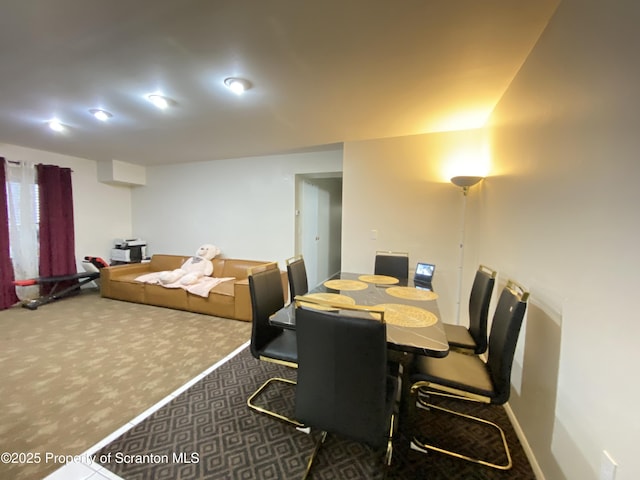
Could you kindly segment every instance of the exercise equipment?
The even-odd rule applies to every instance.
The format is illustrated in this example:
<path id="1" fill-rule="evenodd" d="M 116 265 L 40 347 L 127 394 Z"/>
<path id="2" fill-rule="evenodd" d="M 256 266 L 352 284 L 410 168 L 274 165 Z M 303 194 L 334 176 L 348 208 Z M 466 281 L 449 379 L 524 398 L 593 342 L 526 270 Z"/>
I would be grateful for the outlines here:
<path id="1" fill-rule="evenodd" d="M 53 284 L 49 293 L 41 296 L 35 299 L 26 300 L 22 303 L 22 307 L 34 310 L 41 306 L 76 293 L 86 284 L 98 279 L 100 276 L 100 269 L 109 265 L 106 261 L 99 257 L 85 256 L 82 264 L 85 271 L 74 274 L 46 277 L 39 277 L 31 279 L 20 280 L 16 280 L 12 283 L 17 286 L 27 286 L 47 284 Z M 58 288 L 65 286 L 65 282 L 69 282 L 74 280 L 75 282 L 58 291 Z"/>

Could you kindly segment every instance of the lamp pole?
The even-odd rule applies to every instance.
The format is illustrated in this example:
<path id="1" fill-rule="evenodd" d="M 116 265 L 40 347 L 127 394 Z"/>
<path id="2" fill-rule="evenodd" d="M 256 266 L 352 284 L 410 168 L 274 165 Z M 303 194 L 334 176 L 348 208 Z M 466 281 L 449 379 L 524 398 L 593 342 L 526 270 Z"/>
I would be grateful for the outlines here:
<path id="1" fill-rule="evenodd" d="M 451 182 L 455 185 L 462 188 L 463 196 L 463 202 L 461 223 L 460 230 L 459 253 L 458 278 L 457 307 L 456 320 L 456 324 L 460 324 L 461 303 L 464 257 L 465 228 L 466 224 L 466 212 L 467 196 L 469 188 L 481 181 L 484 177 L 476 176 L 456 176 L 451 178 Z"/>
<path id="2" fill-rule="evenodd" d="M 462 286 L 464 262 L 464 247 L 465 237 L 466 215 L 467 193 L 467 188 L 463 188 L 463 198 L 462 213 L 460 225 L 459 250 L 458 277 L 457 303 L 456 320 L 456 324 L 460 325 L 461 304 Z"/>

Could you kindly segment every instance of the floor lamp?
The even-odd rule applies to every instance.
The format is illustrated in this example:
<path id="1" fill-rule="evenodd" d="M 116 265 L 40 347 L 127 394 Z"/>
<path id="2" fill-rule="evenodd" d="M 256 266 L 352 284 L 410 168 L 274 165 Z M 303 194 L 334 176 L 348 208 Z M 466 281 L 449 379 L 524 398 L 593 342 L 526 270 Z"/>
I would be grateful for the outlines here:
<path id="1" fill-rule="evenodd" d="M 480 182 L 485 177 L 477 176 L 455 176 L 449 180 L 455 185 L 462 188 L 463 196 L 463 203 L 460 232 L 459 253 L 458 278 L 457 307 L 456 316 L 456 324 L 460 325 L 461 302 L 464 259 L 465 225 L 466 227 L 466 210 L 467 196 L 469 188 Z"/>

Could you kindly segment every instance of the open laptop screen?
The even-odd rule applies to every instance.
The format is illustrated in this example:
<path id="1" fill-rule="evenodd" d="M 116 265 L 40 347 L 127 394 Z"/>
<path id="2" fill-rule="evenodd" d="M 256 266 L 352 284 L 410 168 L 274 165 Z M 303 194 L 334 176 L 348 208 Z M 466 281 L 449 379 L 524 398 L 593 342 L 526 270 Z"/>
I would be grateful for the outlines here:
<path id="1" fill-rule="evenodd" d="M 414 278 L 414 283 L 425 284 L 431 284 L 435 268 L 435 264 L 423 263 L 419 262 L 417 265 Z"/>

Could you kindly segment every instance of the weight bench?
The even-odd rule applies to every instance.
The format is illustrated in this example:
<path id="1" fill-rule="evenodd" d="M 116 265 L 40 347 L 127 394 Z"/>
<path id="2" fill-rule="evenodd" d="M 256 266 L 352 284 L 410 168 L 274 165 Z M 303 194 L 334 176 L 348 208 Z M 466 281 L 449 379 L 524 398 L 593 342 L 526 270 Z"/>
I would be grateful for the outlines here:
<path id="1" fill-rule="evenodd" d="M 31 279 L 21 280 L 16 280 L 12 283 L 17 286 L 28 286 L 46 284 L 53 284 L 49 293 L 34 299 L 23 301 L 22 306 L 31 310 L 35 310 L 40 306 L 47 304 L 59 299 L 69 296 L 79 290 L 84 285 L 100 278 L 100 269 L 109 265 L 106 261 L 99 257 L 86 256 L 82 263 L 86 271 L 74 274 L 46 277 L 39 277 Z M 78 281 L 63 289 L 58 291 L 58 290 L 65 282 L 77 280 Z"/>

